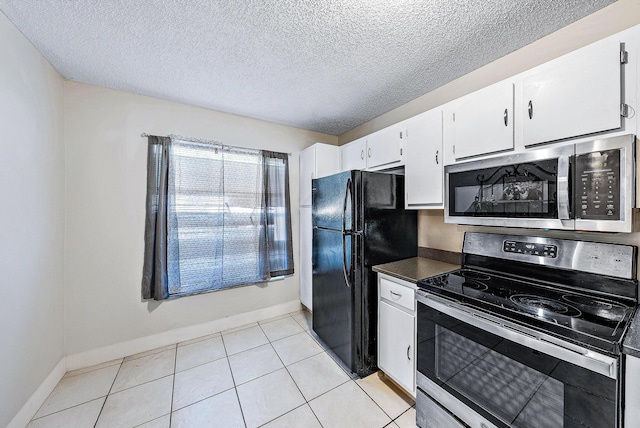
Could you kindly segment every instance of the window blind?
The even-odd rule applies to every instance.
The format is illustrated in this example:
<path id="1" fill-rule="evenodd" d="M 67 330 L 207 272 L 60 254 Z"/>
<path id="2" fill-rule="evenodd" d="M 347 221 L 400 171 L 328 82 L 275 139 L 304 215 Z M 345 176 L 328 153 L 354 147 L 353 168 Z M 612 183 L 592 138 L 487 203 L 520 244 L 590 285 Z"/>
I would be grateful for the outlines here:
<path id="1" fill-rule="evenodd" d="M 217 143 L 171 138 L 168 150 L 168 163 L 166 201 L 166 293 L 168 297 L 197 293 L 266 281 L 271 278 L 293 273 L 293 263 L 288 174 L 288 156 L 281 153 L 227 146 Z M 157 169 L 158 159 L 149 159 L 149 163 Z M 149 150 L 150 157 L 159 151 Z"/>

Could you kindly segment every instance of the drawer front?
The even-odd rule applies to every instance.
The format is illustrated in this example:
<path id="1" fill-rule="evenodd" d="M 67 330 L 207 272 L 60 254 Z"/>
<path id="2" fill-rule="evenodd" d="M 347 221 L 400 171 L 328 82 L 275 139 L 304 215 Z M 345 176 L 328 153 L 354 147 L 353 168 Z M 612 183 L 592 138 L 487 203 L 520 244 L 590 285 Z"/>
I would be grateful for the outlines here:
<path id="1" fill-rule="evenodd" d="M 450 428 L 464 428 L 463 424 L 441 407 L 423 392 L 418 388 L 416 402 L 416 425 L 421 428 L 441 428 L 445 427 Z M 483 423 L 481 426 L 487 427 Z"/>
<path id="2" fill-rule="evenodd" d="M 379 278 L 380 284 L 380 298 L 384 299 L 399 306 L 403 307 L 413 312 L 415 311 L 415 291 L 410 288 L 383 278 Z"/>

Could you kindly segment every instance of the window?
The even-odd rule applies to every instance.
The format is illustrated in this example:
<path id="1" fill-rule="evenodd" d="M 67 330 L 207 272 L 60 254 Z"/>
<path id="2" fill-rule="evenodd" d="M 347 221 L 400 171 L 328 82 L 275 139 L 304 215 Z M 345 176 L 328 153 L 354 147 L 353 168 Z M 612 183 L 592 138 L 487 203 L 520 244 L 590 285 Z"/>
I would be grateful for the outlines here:
<path id="1" fill-rule="evenodd" d="M 197 141 L 171 137 L 149 137 L 147 216 L 145 247 L 145 265 L 143 279 L 143 297 L 159 299 L 203 292 L 266 281 L 271 278 L 293 273 L 293 265 L 288 178 L 288 155 L 281 153 L 225 146 L 218 143 Z"/>

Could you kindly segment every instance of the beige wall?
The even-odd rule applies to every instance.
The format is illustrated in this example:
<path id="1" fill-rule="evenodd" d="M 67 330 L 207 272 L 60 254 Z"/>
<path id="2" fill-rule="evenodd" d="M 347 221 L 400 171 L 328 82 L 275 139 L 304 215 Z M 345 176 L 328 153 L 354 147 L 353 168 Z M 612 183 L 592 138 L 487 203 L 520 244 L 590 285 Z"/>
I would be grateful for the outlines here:
<path id="1" fill-rule="evenodd" d="M 418 223 L 418 246 L 456 252 L 461 252 L 463 239 L 465 231 L 493 233 L 501 233 L 519 235 L 530 235 L 568 239 L 626 244 L 640 246 L 640 232 L 634 233 L 588 233 L 584 232 L 513 228 L 464 226 L 444 223 L 444 210 L 424 210 L 419 212 Z"/>
<path id="2" fill-rule="evenodd" d="M 337 144 L 337 137 L 297 129 L 142 96 L 67 81 L 65 86 L 66 162 L 66 205 L 67 217 L 66 240 L 66 353 L 73 354 L 182 327 L 192 325 L 299 299 L 299 275 L 273 282 L 264 287 L 250 286 L 161 302 L 141 302 L 140 291 L 143 257 L 147 150 L 146 139 L 140 136 L 143 132 L 160 135 L 174 134 L 221 141 L 226 144 L 292 153 L 290 167 L 295 261 L 298 262 L 298 153 L 316 141 Z"/>
<path id="3" fill-rule="evenodd" d="M 64 356 L 64 270 L 64 144 L 63 121 L 63 79 L 9 21 L 4 15 L 0 13 L 0 125 L 2 154 L 0 160 L 0 271 L 2 275 L 2 298 L 0 302 L 0 409 L 0 426 L 6 426 Z"/>

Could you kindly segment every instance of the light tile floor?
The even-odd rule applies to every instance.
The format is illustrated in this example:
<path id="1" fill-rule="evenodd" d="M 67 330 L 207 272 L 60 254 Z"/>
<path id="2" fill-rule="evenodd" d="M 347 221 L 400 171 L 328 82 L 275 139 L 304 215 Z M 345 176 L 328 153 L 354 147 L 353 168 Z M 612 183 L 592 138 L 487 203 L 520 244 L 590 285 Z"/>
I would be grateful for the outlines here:
<path id="1" fill-rule="evenodd" d="M 363 379 L 352 379 L 310 334 L 311 314 L 305 310 L 290 314 L 101 364 L 96 366 L 67 373 L 35 415 L 27 428 L 75 427 L 118 427 L 168 428 L 173 427 L 297 427 L 402 428 L 415 426 L 415 410 L 413 400 L 388 381 L 375 374 Z"/>

